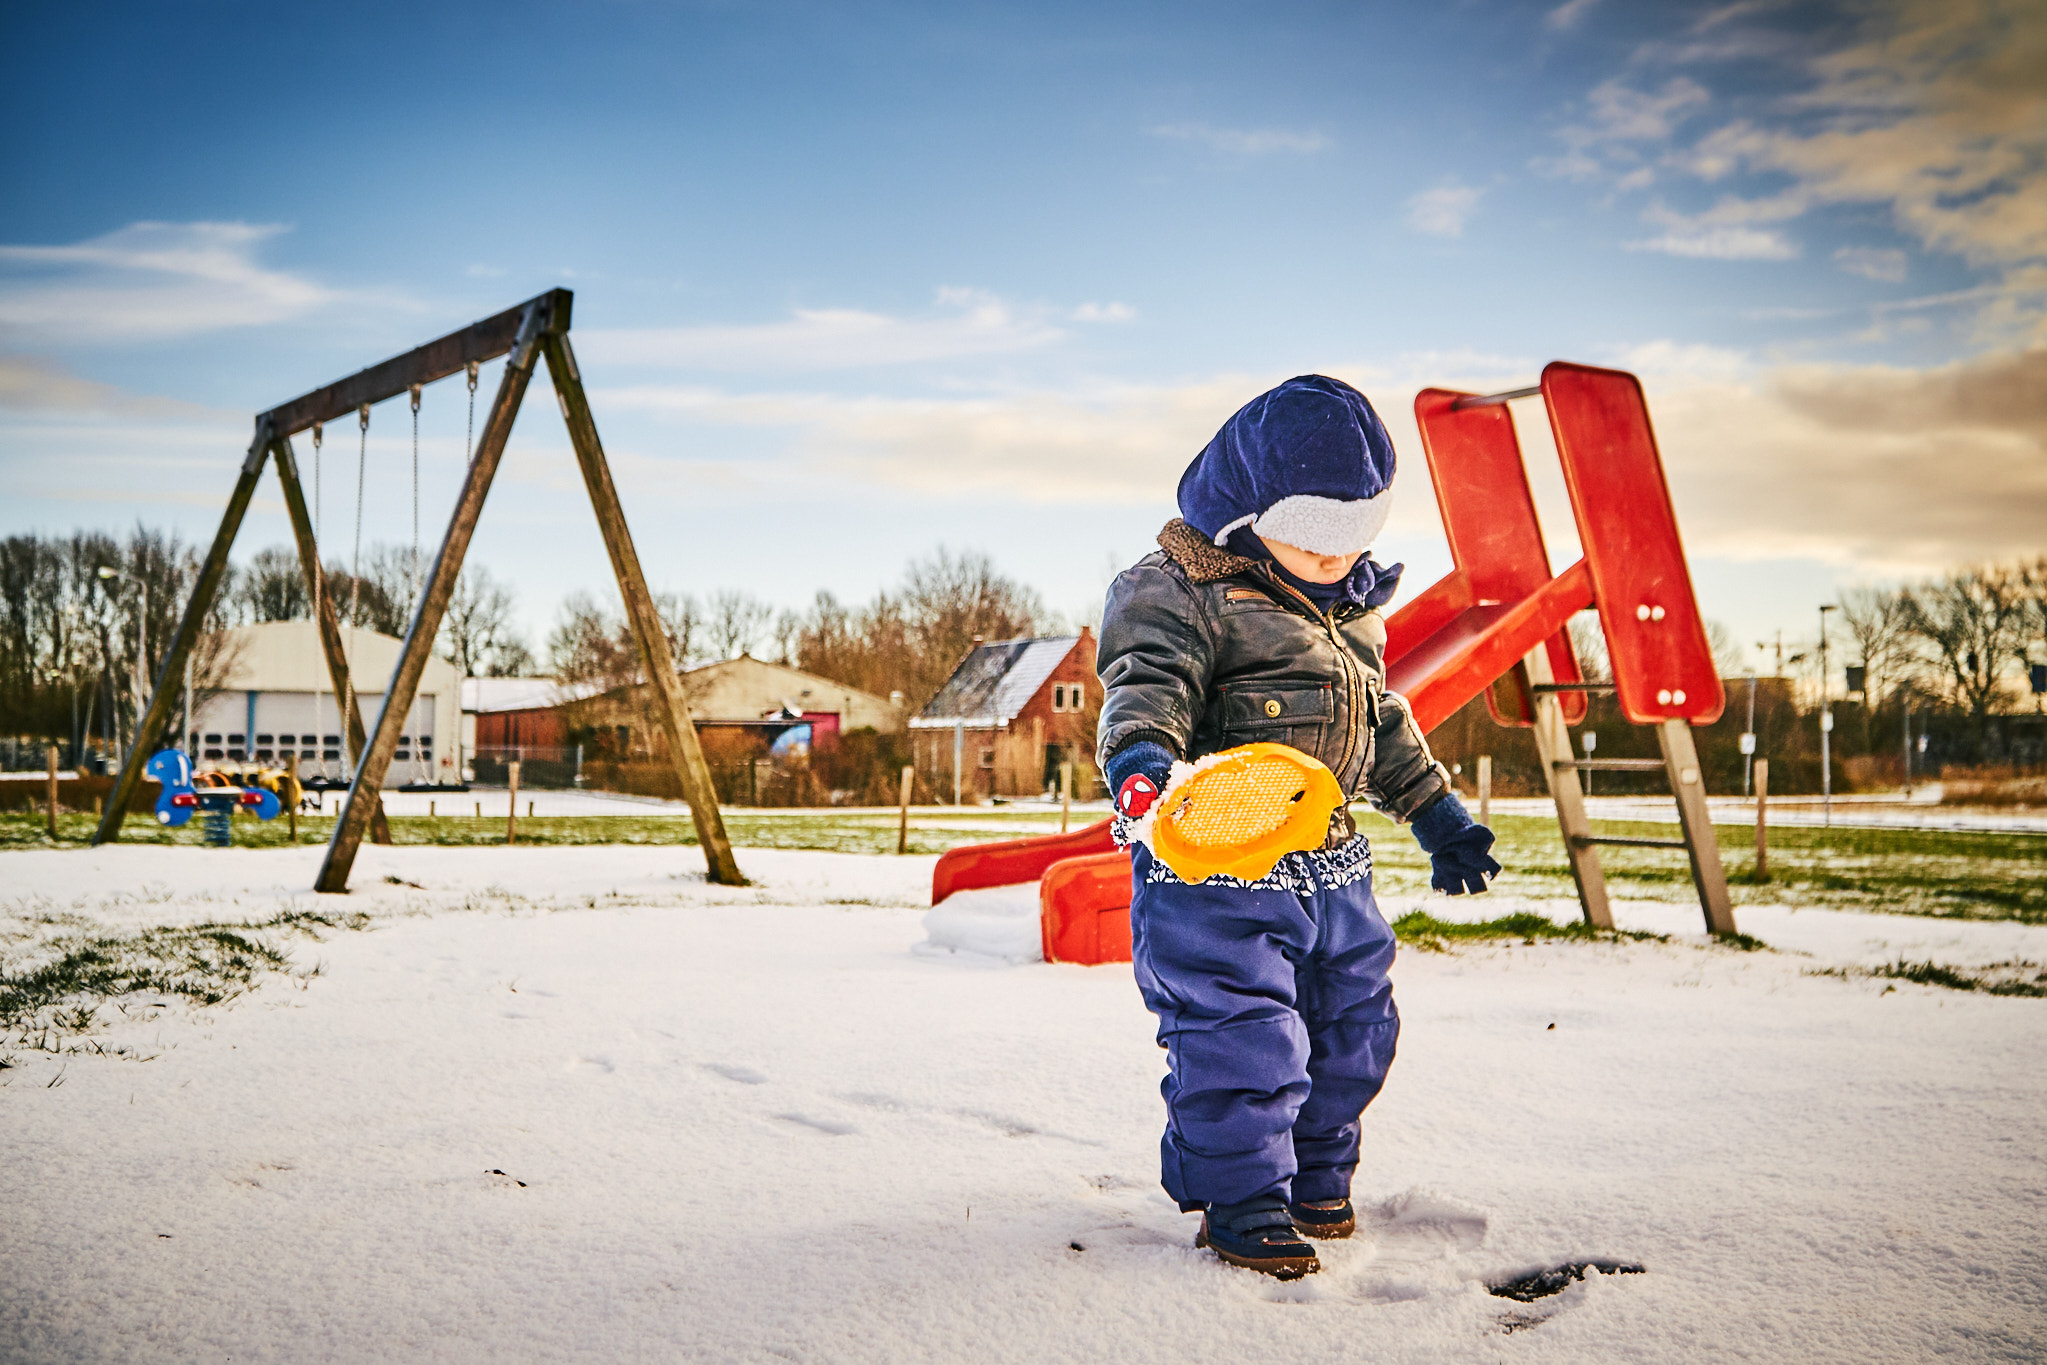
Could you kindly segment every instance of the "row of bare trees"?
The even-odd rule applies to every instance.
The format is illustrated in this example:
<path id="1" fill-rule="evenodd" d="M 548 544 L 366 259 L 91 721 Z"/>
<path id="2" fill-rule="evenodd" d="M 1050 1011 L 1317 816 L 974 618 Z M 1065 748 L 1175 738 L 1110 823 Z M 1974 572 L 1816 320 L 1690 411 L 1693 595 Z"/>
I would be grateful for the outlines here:
<path id="1" fill-rule="evenodd" d="M 976 638 L 999 639 L 1030 635 L 1054 625 L 1038 592 L 1000 573 L 984 553 L 941 549 L 909 564 L 899 586 L 881 590 L 865 603 L 850 603 L 823 589 L 803 611 L 778 610 L 743 590 L 721 590 L 701 599 L 673 592 L 655 595 L 674 658 L 684 667 L 749 655 L 795 666 L 883 697 L 899 691 L 909 706 L 919 707 L 937 691 Z M 579 591 L 564 601 L 547 646 L 548 669 L 562 681 L 613 687 L 639 678 L 638 654 L 620 611 L 588 593 Z"/>
<path id="2" fill-rule="evenodd" d="M 175 633 L 198 573 L 201 551 L 173 533 L 139 525 L 125 537 L 83 530 L 67 536 L 24 534 L 0 539 L 0 735 L 29 756 L 43 741 L 60 743 L 67 766 L 83 762 L 90 751 L 113 752 L 124 747 Z M 234 625 L 311 618 L 311 604 L 295 549 L 274 545 L 231 567 L 210 611 L 192 669 L 193 700 L 202 705 L 233 669 L 232 642 L 219 632 Z M 516 626 L 514 596 L 479 565 L 461 577 L 438 640 L 440 651 L 467 674 L 508 675 L 533 672 L 534 661 Z M 328 565 L 325 578 L 343 622 L 399 636 L 407 629 L 417 590 L 410 550 L 374 544 L 367 548 L 358 577 L 339 564 Z"/>
<path id="3" fill-rule="evenodd" d="M 2047 554 L 2032 559 L 1963 567 L 1931 579 L 1899 586 L 1852 589 L 1841 594 L 1840 611 L 1849 646 L 1844 662 L 1864 668 L 1864 704 L 1872 711 L 1914 703 L 1946 707 L 1965 721 L 1976 763 L 2000 759 L 1996 717 L 2038 709 L 2032 695 L 2032 668 L 2047 663 Z M 1799 654 L 1800 662 L 1817 663 L 1810 648 Z"/>

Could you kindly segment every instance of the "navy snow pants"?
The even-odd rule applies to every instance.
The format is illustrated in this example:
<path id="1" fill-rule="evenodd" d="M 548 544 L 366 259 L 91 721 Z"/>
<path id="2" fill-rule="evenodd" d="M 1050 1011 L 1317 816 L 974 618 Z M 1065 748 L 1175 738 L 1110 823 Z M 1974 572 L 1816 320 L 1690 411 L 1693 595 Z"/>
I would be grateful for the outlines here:
<path id="1" fill-rule="evenodd" d="M 1193 886 L 1171 877 L 1155 882 L 1150 850 L 1133 844 L 1133 966 L 1145 1004 L 1157 1017 L 1170 1071 L 1161 1087 L 1169 1115 L 1162 1145 L 1162 1186 L 1186 1210 L 1276 1193 L 1294 1203 L 1347 1197 L 1359 1156 L 1361 1113 L 1380 1090 L 1394 1054 L 1399 1022 L 1388 977 L 1396 942 L 1373 897 L 1369 864 L 1334 886 L 1314 855 L 1289 855 L 1267 880 L 1248 886 L 1217 879 Z"/>

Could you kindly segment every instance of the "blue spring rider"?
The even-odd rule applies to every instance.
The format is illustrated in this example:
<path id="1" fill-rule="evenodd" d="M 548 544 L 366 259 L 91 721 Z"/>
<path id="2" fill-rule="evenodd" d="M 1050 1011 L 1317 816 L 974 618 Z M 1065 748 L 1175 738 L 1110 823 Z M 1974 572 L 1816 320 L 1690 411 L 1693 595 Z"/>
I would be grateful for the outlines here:
<path id="1" fill-rule="evenodd" d="M 155 807 L 156 820 L 167 828 L 186 825 L 195 811 L 200 812 L 206 843 L 216 847 L 228 847 L 231 842 L 231 818 L 237 809 L 247 810 L 263 821 L 274 819 L 283 809 L 278 794 L 263 788 L 216 785 L 196 787 L 190 759 L 182 750 L 166 749 L 149 758 L 144 773 L 158 782 L 162 790 Z"/>

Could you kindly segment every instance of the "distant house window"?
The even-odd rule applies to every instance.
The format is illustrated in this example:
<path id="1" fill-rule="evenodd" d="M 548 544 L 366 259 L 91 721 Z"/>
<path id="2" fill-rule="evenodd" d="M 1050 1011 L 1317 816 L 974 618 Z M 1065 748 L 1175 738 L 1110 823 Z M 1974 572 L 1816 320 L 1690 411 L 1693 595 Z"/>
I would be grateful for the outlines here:
<path id="1" fill-rule="evenodd" d="M 980 756 L 979 765 L 983 768 L 993 768 L 995 761 L 995 750 L 991 747 L 980 749 Z"/>
<path id="2" fill-rule="evenodd" d="M 1054 684 L 1052 691 L 1051 707 L 1054 712 L 1063 712 L 1066 708 L 1066 692 L 1063 684 Z"/>

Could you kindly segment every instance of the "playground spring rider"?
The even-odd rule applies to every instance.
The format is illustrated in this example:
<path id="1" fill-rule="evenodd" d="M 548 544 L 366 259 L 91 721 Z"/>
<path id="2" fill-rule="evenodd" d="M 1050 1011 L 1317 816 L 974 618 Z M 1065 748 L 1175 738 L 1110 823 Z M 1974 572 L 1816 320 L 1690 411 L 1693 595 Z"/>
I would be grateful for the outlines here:
<path id="1" fill-rule="evenodd" d="M 264 822 L 274 819 L 283 809 L 284 799 L 296 799 L 296 790 L 280 791 L 257 784 L 231 786 L 220 773 L 194 774 L 189 759 L 182 751 L 166 748 L 151 756 L 146 765 L 146 775 L 160 783 L 161 793 L 154 808 L 158 824 L 174 828 L 187 824 L 195 812 L 200 814 L 207 844 L 227 848 L 231 842 L 231 820 L 236 811 L 246 811 Z"/>

